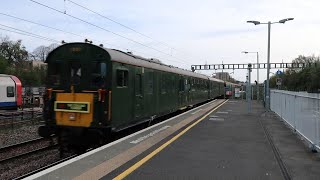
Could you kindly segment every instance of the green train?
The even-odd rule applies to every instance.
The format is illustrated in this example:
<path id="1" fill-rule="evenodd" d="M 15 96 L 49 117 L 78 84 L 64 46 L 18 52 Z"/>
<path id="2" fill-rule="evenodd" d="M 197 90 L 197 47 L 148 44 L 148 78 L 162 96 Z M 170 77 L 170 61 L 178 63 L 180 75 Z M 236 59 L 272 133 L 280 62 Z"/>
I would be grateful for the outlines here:
<path id="1" fill-rule="evenodd" d="M 49 54 L 46 60 L 48 66 L 44 113 L 45 125 L 38 128 L 39 135 L 43 137 L 49 137 L 54 134 L 59 136 L 60 141 L 77 144 L 86 145 L 93 143 L 97 143 L 108 140 L 114 132 L 118 132 L 145 122 L 149 122 L 156 118 L 175 112 L 218 97 L 223 97 L 225 92 L 224 82 L 207 76 L 164 64 L 156 59 L 148 59 L 128 53 L 112 49 L 108 49 L 88 43 L 68 43 L 58 47 Z"/>

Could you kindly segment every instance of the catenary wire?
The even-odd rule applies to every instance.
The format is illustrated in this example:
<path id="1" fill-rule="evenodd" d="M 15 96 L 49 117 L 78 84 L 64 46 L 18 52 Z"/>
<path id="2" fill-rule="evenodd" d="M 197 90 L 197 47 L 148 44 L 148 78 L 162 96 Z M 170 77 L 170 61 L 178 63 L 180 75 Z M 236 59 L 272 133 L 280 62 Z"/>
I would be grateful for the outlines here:
<path id="1" fill-rule="evenodd" d="M 43 38 L 36 36 L 24 33 L 12 30 L 6 29 L 0 27 L 0 29 L 6 31 L 18 34 L 27 36 L 40 39 L 52 42 L 57 42 L 55 40 L 53 41 L 46 38 Z"/>
<path id="2" fill-rule="evenodd" d="M 49 38 L 39 35 L 29 32 L 19 29 L 9 26 L 1 24 L 0 25 L 1 26 L 5 27 L 11 29 L 12 29 L 19 32 L 20 30 L 20 32 L 34 36 L 36 36 L 40 38 L 49 40 L 49 41 L 61 43 L 59 41 Z"/>
<path id="3" fill-rule="evenodd" d="M 164 45 L 168 47 L 177 51 L 179 51 L 183 53 L 183 54 L 187 54 L 185 52 L 173 47 L 166 43 L 155 39 L 149 36 L 134 29 L 117 21 L 110 18 L 97 12 L 82 5 L 71 0 L 65 0 L 68 1 L 73 4 L 84 9 L 97 15 L 110 21 L 119 25 L 136 33 L 142 36 L 150 39 L 154 41 Z"/>
<path id="4" fill-rule="evenodd" d="M 44 27 L 50 29 L 51 29 L 68 34 L 73 35 L 79 37 L 91 39 L 91 38 L 81 35 L 68 31 L 67 31 L 53 27 L 49 26 L 39 23 L 29 20 L 15 16 L 3 13 L 0 12 L 0 15 L 6 16 L 12 18 L 27 22 L 33 24 Z M 108 43 L 105 42 L 100 40 L 92 39 L 93 40 L 97 42 L 101 42 L 101 43 L 109 45 L 120 49 L 124 50 L 127 49 L 114 44 Z M 147 53 L 141 52 L 134 49 L 131 49 L 135 52 L 152 57 L 154 56 Z M 160 58 L 158 57 L 157 57 L 155 58 Z M 20 32 L 19 34 L 21 34 Z M 24 33 L 23 35 L 25 35 Z"/>
<path id="5" fill-rule="evenodd" d="M 60 29 L 53 27 L 49 26 L 39 23 L 29 20 L 22 18 L 7 14 L 3 13 L 0 12 L 0 15 L 2 15 L 16 19 L 30 23 L 40 26 L 51 29 L 61 32 L 72 35 L 79 37 L 85 38 L 85 39 L 87 38 L 88 40 L 88 37 L 81 35 L 71 32 Z M 104 42 L 102 43 L 106 44 L 123 49 L 119 46 L 112 44 Z M 102 42 L 103 41 L 92 39 L 93 40 L 98 42 Z"/>
<path id="6" fill-rule="evenodd" d="M 11 30 L 9 29 L 2 28 L 0 27 L 0 31 L 1 30 L 9 32 L 18 34 L 27 36 L 40 39 L 48 41 L 57 43 L 61 43 L 60 41 L 53 39 L 52 39 L 38 35 L 25 31 L 17 29 L 18 28 L 12 28 Z M 144 54 L 150 56 L 149 54 L 136 51 L 135 52 L 141 53 L 139 54 Z M 2 25 L 0 23 L 0 26 L 2 26 L 9 28 L 10 28 L 12 27 L 8 27 L 4 25 Z"/>
<path id="7" fill-rule="evenodd" d="M 41 3 L 34 0 L 29 0 L 32 2 L 47 8 L 60 13 L 66 15 L 70 17 L 78 20 L 85 23 L 100 29 L 106 31 L 115 35 L 123 38 L 138 44 L 145 47 L 149 48 L 166 55 L 175 59 L 179 60 L 180 61 L 170 60 L 171 61 L 177 62 L 179 63 L 183 62 L 189 64 L 191 63 L 181 60 L 169 54 L 154 48 L 146 45 L 142 43 L 135 40 L 131 39 L 127 37 L 114 32 L 104 28 L 92 23 L 77 17 L 62 11 L 44 4 Z"/>
<path id="8" fill-rule="evenodd" d="M 141 33 L 138 31 L 132 28 L 130 28 L 130 27 L 119 22 L 114 20 L 99 13 L 75 2 L 71 0 L 66 0 L 73 4 L 84 9 L 100 16 L 121 26 L 126 28 L 141 35 L 154 41 L 164 45 L 170 48 L 171 49 L 181 53 L 182 54 L 189 54 L 187 53 L 185 52 L 187 51 L 183 51 L 173 47 L 167 43 L 157 40 L 145 34 Z"/>

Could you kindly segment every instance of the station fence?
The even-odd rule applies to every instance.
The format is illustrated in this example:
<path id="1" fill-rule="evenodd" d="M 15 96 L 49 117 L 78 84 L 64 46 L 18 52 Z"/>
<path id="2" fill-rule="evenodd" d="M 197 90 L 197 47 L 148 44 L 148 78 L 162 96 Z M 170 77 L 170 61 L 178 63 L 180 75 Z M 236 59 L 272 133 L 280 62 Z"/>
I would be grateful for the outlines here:
<path id="1" fill-rule="evenodd" d="M 286 123 L 292 127 L 292 129 L 298 133 L 309 142 L 313 151 L 320 152 L 320 94 L 309 93 L 305 92 L 295 92 L 280 90 L 271 90 L 270 95 L 270 106 L 271 110 L 280 116 Z"/>
<path id="2" fill-rule="evenodd" d="M 38 123 L 42 121 L 42 111 L 43 110 L 30 108 L 31 109 L 27 109 L 19 111 L 6 111 L 8 112 L 2 111 L 0 113 L 0 129 L 7 129 L 9 128 L 14 129 L 16 126 L 23 125 L 30 123 Z"/>

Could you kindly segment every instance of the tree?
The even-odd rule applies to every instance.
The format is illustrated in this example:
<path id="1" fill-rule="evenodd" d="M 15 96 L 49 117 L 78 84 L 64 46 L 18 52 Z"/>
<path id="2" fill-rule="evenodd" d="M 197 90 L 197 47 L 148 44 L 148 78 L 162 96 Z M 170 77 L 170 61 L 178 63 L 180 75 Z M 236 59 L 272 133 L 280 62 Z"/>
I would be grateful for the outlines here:
<path id="1" fill-rule="evenodd" d="M 42 45 L 42 46 L 37 47 L 29 56 L 33 57 L 33 60 L 36 60 L 45 61 L 46 57 L 48 53 L 47 47 Z"/>
<path id="2" fill-rule="evenodd" d="M 311 66 L 307 66 L 303 68 L 291 68 L 287 69 L 285 73 L 281 75 L 282 81 L 282 88 L 285 89 L 293 91 L 301 91 L 316 92 L 320 92 L 320 57 L 310 56 L 304 56 L 300 55 L 291 62 L 293 63 L 303 63 L 306 65 L 310 64 L 308 63 L 314 64 Z M 270 80 L 270 87 L 275 87 L 275 83 L 274 80 L 280 76 L 278 74 L 276 77 L 272 77 Z M 315 64 L 317 64 L 317 66 L 313 66 Z"/>
<path id="3" fill-rule="evenodd" d="M 31 61 L 28 61 L 30 57 L 34 57 L 32 54 L 28 53 L 23 45 L 21 40 L 15 41 L 10 41 L 8 37 L 0 38 L 0 74 L 4 73 L 5 74 L 9 74 L 17 76 L 22 82 L 23 86 L 43 86 L 45 82 L 46 73 L 47 69 L 46 66 L 39 66 L 33 67 Z M 57 44 L 52 44 L 46 48 L 46 55 L 53 49 L 57 47 Z"/>
<path id="4" fill-rule="evenodd" d="M 9 40 L 9 37 L 6 36 L 6 37 L 0 39 L 0 56 L 2 56 L 6 60 L 9 65 L 16 64 L 18 64 L 28 59 L 28 53 L 25 48 L 26 47 L 22 46 L 22 40 L 12 41 Z"/>
<path id="5" fill-rule="evenodd" d="M 35 58 L 32 59 L 36 60 L 45 61 L 46 58 L 49 53 L 54 49 L 60 45 L 53 43 L 55 44 L 52 44 L 48 46 L 44 46 L 42 45 L 38 47 L 34 50 L 30 56 Z"/>
<path id="6" fill-rule="evenodd" d="M 6 73 L 6 69 L 8 68 L 8 64 L 5 58 L 1 56 L 0 57 L 0 74 Z"/>

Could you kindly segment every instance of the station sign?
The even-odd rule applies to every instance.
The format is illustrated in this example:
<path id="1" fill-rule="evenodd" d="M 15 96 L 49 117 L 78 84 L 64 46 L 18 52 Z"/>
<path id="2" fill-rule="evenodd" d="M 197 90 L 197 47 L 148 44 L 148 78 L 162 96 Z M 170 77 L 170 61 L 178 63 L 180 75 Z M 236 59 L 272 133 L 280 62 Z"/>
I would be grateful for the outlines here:
<path id="1" fill-rule="evenodd" d="M 282 84 L 282 79 L 281 78 L 277 78 L 276 81 L 276 85 L 281 86 Z"/>
<path id="2" fill-rule="evenodd" d="M 283 73 L 283 72 L 279 70 L 275 73 L 278 75 L 284 74 Z"/>

